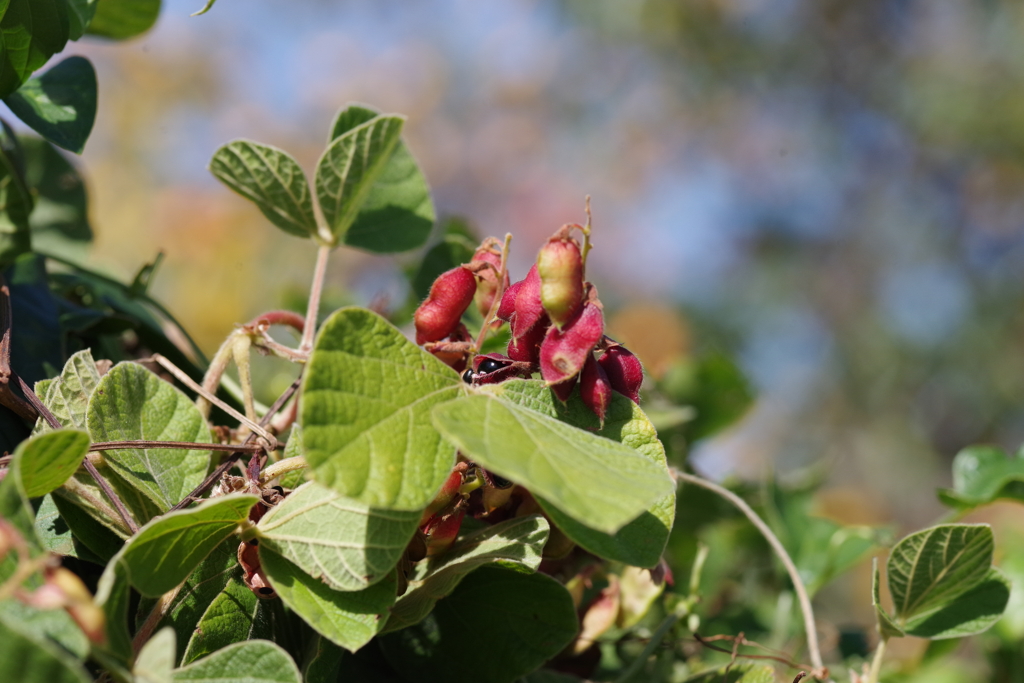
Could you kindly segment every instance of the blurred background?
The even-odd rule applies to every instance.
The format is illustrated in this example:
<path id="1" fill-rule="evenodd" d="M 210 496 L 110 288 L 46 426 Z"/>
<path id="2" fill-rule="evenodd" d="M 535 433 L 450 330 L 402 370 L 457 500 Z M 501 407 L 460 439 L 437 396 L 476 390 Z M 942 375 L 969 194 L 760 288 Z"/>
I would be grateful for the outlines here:
<path id="1" fill-rule="evenodd" d="M 933 0 L 543 0 L 436 0 L 398 5 L 367 0 L 220 0 L 208 15 L 191 17 L 201 0 L 168 0 L 154 30 L 126 45 L 84 40 L 66 51 L 93 59 L 100 82 L 100 114 L 80 164 L 89 184 L 95 241 L 87 262 L 124 280 L 162 249 L 167 255 L 152 289 L 210 354 L 235 324 L 305 296 L 315 255 L 311 245 L 283 234 L 205 170 L 214 149 L 235 137 L 250 138 L 291 151 L 311 173 L 335 111 L 351 100 L 407 115 L 406 138 L 431 183 L 439 216 L 464 216 L 481 235 L 513 233 L 512 278 L 521 279 L 544 239 L 565 222 L 584 222 L 584 195 L 591 194 L 596 245 L 588 274 L 611 311 L 610 332 L 637 350 L 654 380 L 684 372 L 690 358 L 714 352 L 734 358 L 757 396 L 738 424 L 688 446 L 691 465 L 709 477 L 822 481 L 815 508 L 845 523 L 890 523 L 900 532 L 932 524 L 944 514 L 934 488 L 949 485 L 950 460 L 963 446 L 987 441 L 1015 451 L 1024 436 L 1024 15 L 1021 2 Z M 403 302 L 410 294 L 401 273 L 417 256 L 377 257 L 340 249 L 331 262 L 329 303 Z M 858 574 L 848 617 L 871 621 Z"/>

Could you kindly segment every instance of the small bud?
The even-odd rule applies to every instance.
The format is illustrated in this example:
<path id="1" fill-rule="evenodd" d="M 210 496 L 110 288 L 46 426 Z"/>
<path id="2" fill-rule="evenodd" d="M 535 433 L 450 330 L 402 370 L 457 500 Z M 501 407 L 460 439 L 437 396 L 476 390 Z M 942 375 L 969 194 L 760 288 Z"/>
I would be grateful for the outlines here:
<path id="1" fill-rule="evenodd" d="M 546 315 L 525 334 L 517 336 L 519 321 L 518 314 L 512 324 L 513 333 L 507 349 L 508 356 L 515 361 L 535 366 L 540 363 L 540 345 L 544 340 L 550 325 Z"/>
<path id="2" fill-rule="evenodd" d="M 527 334 L 546 316 L 540 297 L 540 281 L 536 264 L 528 272 L 516 295 L 515 310 L 516 323 L 513 330 L 513 338 L 518 338 Z"/>
<path id="3" fill-rule="evenodd" d="M 607 349 L 598 361 L 607 376 L 612 389 L 628 397 L 635 403 L 639 403 L 639 391 L 643 378 L 642 366 L 638 358 L 620 344 Z"/>
<path id="4" fill-rule="evenodd" d="M 540 250 L 537 260 L 537 272 L 541 282 L 540 296 L 543 307 L 556 327 L 560 329 L 574 317 L 582 304 L 584 292 L 583 264 L 579 246 L 575 239 L 553 237 Z"/>
<path id="5" fill-rule="evenodd" d="M 501 243 L 496 238 L 488 237 L 475 252 L 470 265 L 487 263 L 492 265 L 493 269 L 488 266 L 476 271 L 479 278 L 474 300 L 482 316 L 486 318 L 491 308 L 499 286 L 498 275 L 501 265 Z M 509 283 L 507 272 L 504 278 L 504 285 L 507 290 Z"/>
<path id="6" fill-rule="evenodd" d="M 427 298 L 414 313 L 414 319 L 416 331 L 416 343 L 422 345 L 428 342 L 438 341 L 450 335 L 457 327 L 463 314 L 473 300 L 476 290 L 477 280 L 475 275 L 461 265 L 440 275 L 433 283 Z"/>
<path id="7" fill-rule="evenodd" d="M 497 318 L 504 321 L 509 322 L 515 310 L 515 304 L 518 293 L 524 282 L 524 279 L 512 284 L 506 288 L 497 312 Z"/>
<path id="8" fill-rule="evenodd" d="M 587 358 L 580 376 L 580 394 L 585 405 L 590 408 L 603 424 L 611 398 L 611 386 L 607 375 L 592 353 Z"/>
<path id="9" fill-rule="evenodd" d="M 576 375 L 582 370 L 587 358 L 603 335 L 603 312 L 598 304 L 589 302 L 583 306 L 579 314 L 561 330 L 551 327 L 540 347 L 540 367 L 543 378 L 550 385 L 561 383 Z"/>

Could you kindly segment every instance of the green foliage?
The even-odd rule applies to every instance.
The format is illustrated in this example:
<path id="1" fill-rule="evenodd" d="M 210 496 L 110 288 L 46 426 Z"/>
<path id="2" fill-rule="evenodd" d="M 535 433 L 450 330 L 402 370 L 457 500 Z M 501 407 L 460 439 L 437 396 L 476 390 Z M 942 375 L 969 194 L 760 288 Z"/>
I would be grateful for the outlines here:
<path id="1" fill-rule="evenodd" d="M 8 0 L 0 19 L 0 97 L 6 97 L 20 87 L 36 69 L 42 67 L 51 56 L 61 51 L 70 36 L 71 27 L 67 0 Z"/>
<path id="2" fill-rule="evenodd" d="M 454 463 L 454 449 L 432 426 L 430 409 L 465 392 L 465 386 L 454 372 L 436 358 L 415 346 L 384 318 L 363 309 L 347 308 L 337 311 L 325 321 L 319 333 L 301 386 L 301 421 L 305 456 L 318 482 L 371 505 L 400 510 L 421 510 L 430 502 Z"/>
<path id="3" fill-rule="evenodd" d="M 971 446 L 959 452 L 953 462 L 953 489 L 939 489 L 939 498 L 949 506 L 966 509 L 991 503 L 1002 498 L 1017 500 L 1024 500 L 1024 451 L 1020 451 L 1013 457 L 1008 457 L 1002 449 L 990 446 Z"/>
<path id="4" fill-rule="evenodd" d="M 30 632 L 23 631 L 18 623 L 10 621 L 4 616 L 0 616 L 0 675 L 6 680 L 27 683 L 86 683 L 92 679 L 82 666 L 75 658 L 55 644 Z"/>
<path id="5" fill-rule="evenodd" d="M 135 37 L 147 31 L 156 23 L 161 7 L 161 0 L 95 0 L 94 16 L 88 26 L 86 33 L 115 40 L 123 40 Z"/>
<path id="6" fill-rule="evenodd" d="M 4 121 L 0 120 L 0 267 L 4 267 L 12 263 L 16 257 L 30 251 L 29 215 L 32 211 L 33 201 L 23 176 L 24 156 L 20 145 L 12 130 Z"/>
<path id="7" fill-rule="evenodd" d="M 188 665 L 175 670 L 172 675 L 172 680 L 176 682 L 215 683 L 300 683 L 301 677 L 289 654 L 274 643 L 260 640 L 247 641 L 249 642 L 236 643 Z"/>
<path id="8" fill-rule="evenodd" d="M 53 491 L 69 479 L 84 459 L 89 447 L 89 436 L 82 431 L 63 429 L 34 437 L 22 443 L 14 454 L 25 495 L 30 498 L 40 497 Z"/>
<path id="9" fill-rule="evenodd" d="M 81 153 L 95 121 L 97 101 L 97 87 L 95 70 L 89 60 L 83 57 L 69 57 L 39 76 L 31 77 L 16 91 L 4 99 L 5 104 L 24 122 L 53 144 L 76 153 Z"/>

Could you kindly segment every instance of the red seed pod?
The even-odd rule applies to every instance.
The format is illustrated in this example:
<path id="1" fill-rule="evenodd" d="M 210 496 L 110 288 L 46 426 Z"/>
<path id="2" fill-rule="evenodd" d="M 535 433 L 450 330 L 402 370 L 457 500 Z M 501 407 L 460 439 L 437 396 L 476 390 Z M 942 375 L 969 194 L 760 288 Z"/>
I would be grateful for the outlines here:
<path id="1" fill-rule="evenodd" d="M 540 250 L 536 263 L 538 275 L 541 282 L 540 296 L 543 307 L 556 327 L 560 329 L 577 314 L 582 303 L 584 294 L 583 263 L 579 246 L 574 238 L 560 238 L 556 236 L 550 239 Z"/>
<path id="2" fill-rule="evenodd" d="M 643 377 L 642 366 L 638 358 L 624 347 L 617 345 L 607 349 L 598 361 L 607 376 L 612 389 L 628 397 L 635 403 L 639 403 L 639 392 Z"/>
<path id="3" fill-rule="evenodd" d="M 561 330 L 550 328 L 540 348 L 540 367 L 543 378 L 550 385 L 558 384 L 576 375 L 582 370 L 587 358 L 603 335 L 603 313 L 601 307 L 595 303 L 587 302 L 577 316 Z"/>
<path id="4" fill-rule="evenodd" d="M 529 271 L 516 295 L 515 310 L 516 323 L 512 332 L 514 339 L 528 334 L 546 315 L 540 298 L 540 281 L 536 264 Z"/>
<path id="5" fill-rule="evenodd" d="M 478 281 L 477 289 L 474 300 L 482 316 L 486 317 L 490 311 L 499 286 L 498 275 L 501 265 L 501 244 L 495 237 L 488 237 L 477 249 L 471 261 L 471 266 L 481 266 L 489 263 L 493 268 L 485 266 L 476 270 Z M 509 285 L 509 278 L 506 271 L 503 285 L 507 289 Z"/>
<path id="6" fill-rule="evenodd" d="M 467 509 L 465 505 L 461 505 L 451 513 L 444 515 L 438 515 L 427 524 L 423 530 L 426 535 L 426 556 L 431 557 L 441 554 L 451 547 L 457 536 Z"/>
<path id="7" fill-rule="evenodd" d="M 512 338 L 509 343 L 507 349 L 508 356 L 515 361 L 527 363 L 535 367 L 540 361 L 540 345 L 544 340 L 551 323 L 545 316 L 525 334 L 517 337 L 518 316 L 512 321 Z"/>
<path id="8" fill-rule="evenodd" d="M 550 386 L 550 388 L 557 398 L 564 403 L 569 399 L 577 383 L 578 375 L 574 375 L 567 380 Z"/>
<path id="9" fill-rule="evenodd" d="M 612 389 L 607 374 L 591 352 L 587 359 L 580 375 L 580 393 L 583 401 L 598 417 L 603 425 L 608 406 L 610 402 Z"/>
<path id="10" fill-rule="evenodd" d="M 433 283 L 427 298 L 414 313 L 414 319 L 416 331 L 416 343 L 422 345 L 428 342 L 438 341 L 450 335 L 457 327 L 463 314 L 473 300 L 476 290 L 477 279 L 475 275 L 463 266 L 459 266 L 439 275 Z"/>
<path id="11" fill-rule="evenodd" d="M 516 300 L 519 290 L 525 281 L 519 281 L 512 284 L 505 289 L 502 299 L 497 312 L 497 318 L 504 321 L 509 322 L 515 310 Z"/>
<path id="12" fill-rule="evenodd" d="M 434 499 L 423 512 L 419 526 L 427 524 L 431 518 L 451 503 L 457 494 L 464 481 L 464 475 L 470 466 L 467 462 L 457 462 Z"/>

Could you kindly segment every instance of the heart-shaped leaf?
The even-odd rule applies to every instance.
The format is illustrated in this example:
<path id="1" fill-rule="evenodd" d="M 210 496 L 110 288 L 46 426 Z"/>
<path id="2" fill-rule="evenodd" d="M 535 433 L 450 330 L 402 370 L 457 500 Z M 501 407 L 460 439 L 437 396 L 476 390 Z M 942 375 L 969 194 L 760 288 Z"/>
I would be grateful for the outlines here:
<path id="1" fill-rule="evenodd" d="M 346 245 L 380 253 L 389 253 L 409 250 L 422 245 L 429 235 L 435 219 L 434 207 L 427 182 L 414 157 L 403 142 L 399 141 L 376 181 L 372 186 L 354 221 L 345 234 L 344 241 Z M 351 105 L 338 113 L 333 125 L 329 144 L 354 128 L 375 118 L 380 113 L 366 107 Z"/>
<path id="2" fill-rule="evenodd" d="M 454 591 L 463 578 L 478 567 L 495 562 L 514 563 L 535 571 L 542 559 L 541 554 L 549 533 L 549 525 L 543 517 L 533 515 L 512 519 L 479 530 L 459 539 L 450 549 L 440 556 L 418 563 L 409 581 L 407 589 L 393 607 L 384 632 L 396 631 L 422 621 L 438 601 Z"/>
<path id="3" fill-rule="evenodd" d="M 628 446 L 572 426 L 502 397 L 506 383 L 486 386 L 487 391 L 448 402 L 435 408 L 433 414 L 435 426 L 466 456 L 507 479 L 520 484 L 567 515 L 597 531 L 613 534 L 674 491 L 674 484 L 662 464 L 655 463 Z"/>
<path id="4" fill-rule="evenodd" d="M 92 21 L 87 26 L 86 33 L 116 40 L 122 40 L 134 37 L 147 31 L 155 24 L 161 8 L 161 0 L 98 0 Z"/>
<path id="5" fill-rule="evenodd" d="M 907 621 L 904 629 L 908 635 L 934 639 L 960 638 L 984 632 L 1002 617 L 1008 603 L 1012 586 L 1004 574 L 995 568 L 990 568 L 985 577 L 971 588 L 929 613 L 918 615 Z"/>
<path id="6" fill-rule="evenodd" d="M 113 367 L 100 381 L 89 402 L 87 423 L 93 441 L 149 440 L 156 441 L 181 441 L 209 443 L 211 439 L 210 431 L 203 416 L 185 394 L 137 364 L 124 362 Z M 133 448 L 104 451 L 104 458 L 124 479 L 143 492 L 164 511 L 180 501 L 204 479 L 210 458 L 209 451 Z"/>
<path id="7" fill-rule="evenodd" d="M 317 481 L 348 496 L 377 507 L 404 510 L 422 510 L 431 501 L 454 465 L 454 448 L 440 436 L 431 421 L 430 409 L 466 391 L 456 372 L 410 342 L 396 328 L 375 313 L 359 308 L 343 308 L 328 318 L 322 326 L 303 377 L 301 392 L 301 421 L 305 456 Z"/>
<path id="8" fill-rule="evenodd" d="M 318 231 L 308 181 L 300 166 L 288 153 L 273 147 L 246 140 L 235 140 L 221 147 L 215 152 L 209 167 L 212 174 L 234 191 L 255 203 L 261 211 L 272 223 L 286 232 L 301 237 L 313 237 Z"/>
<path id="9" fill-rule="evenodd" d="M 403 116 L 378 116 L 347 131 L 332 141 L 317 164 L 315 183 L 317 199 L 329 229 L 337 241 L 347 241 L 346 234 L 371 195 L 372 191 L 382 176 L 398 144 L 404 122 Z"/>
<path id="10" fill-rule="evenodd" d="M 641 408 L 622 394 L 613 392 L 603 427 L 597 417 L 582 401 L 578 391 L 574 391 L 566 403 L 557 400 L 542 381 L 515 380 L 501 384 L 502 397 L 585 430 L 629 446 L 668 474 L 665 452 L 654 427 Z M 604 533 L 574 519 L 543 498 L 538 499 L 545 513 L 572 541 L 600 557 L 638 567 L 653 567 L 659 562 L 673 525 L 675 514 L 675 488 L 656 501 L 644 512 L 613 534 Z"/>
<path id="11" fill-rule="evenodd" d="M 35 393 L 63 426 L 83 429 L 87 428 L 87 414 L 88 402 L 100 379 L 100 375 L 89 348 L 74 354 L 67 360 L 60 376 L 54 379 L 41 381 L 36 384 Z M 50 427 L 46 421 L 41 418 L 36 423 L 34 433 L 50 431 Z"/>
<path id="12" fill-rule="evenodd" d="M 275 590 L 285 604 L 324 637 L 353 653 L 371 640 L 381 629 L 389 609 L 395 602 L 396 584 L 393 575 L 363 590 L 342 592 L 335 590 L 322 581 L 314 578 L 264 546 L 260 552 L 261 564 Z"/>
<path id="13" fill-rule="evenodd" d="M 263 640 L 252 640 L 246 642 L 233 644 L 187 666 L 174 670 L 172 678 L 176 683 L 190 682 L 199 683 L 301 683 L 301 675 L 288 653 L 276 644 Z"/>
<path id="14" fill-rule="evenodd" d="M 95 119 L 97 103 L 97 90 L 96 73 L 90 61 L 84 57 L 74 56 L 64 60 L 41 75 L 30 78 L 19 88 L 4 99 L 5 104 L 26 124 L 52 143 L 80 155 L 91 132 Z"/>
<path id="15" fill-rule="evenodd" d="M 420 513 L 375 509 L 361 502 L 342 497 L 339 493 L 311 481 L 300 487 L 262 518 L 257 528 L 262 545 L 279 554 L 314 578 L 321 578 L 336 590 L 358 591 L 384 579 L 395 565 L 410 540 L 419 520 Z"/>

